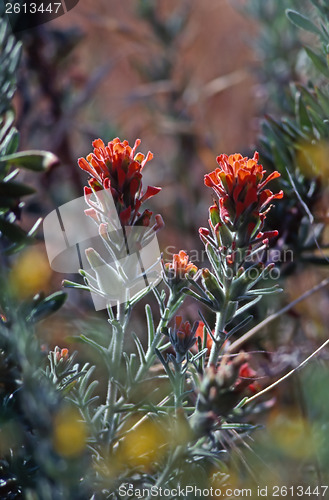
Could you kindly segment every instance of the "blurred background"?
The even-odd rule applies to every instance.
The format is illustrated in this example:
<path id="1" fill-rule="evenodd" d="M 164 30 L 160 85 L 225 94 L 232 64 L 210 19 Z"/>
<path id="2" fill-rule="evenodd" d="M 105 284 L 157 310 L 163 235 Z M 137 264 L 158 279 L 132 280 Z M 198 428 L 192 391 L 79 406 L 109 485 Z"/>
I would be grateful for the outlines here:
<path id="1" fill-rule="evenodd" d="M 14 101 L 21 138 L 20 149 L 40 149 L 52 151 L 61 162 L 42 175 L 22 174 L 23 181 L 37 188 L 37 194 L 27 198 L 21 225 L 28 227 L 40 216 L 44 217 L 57 206 L 82 195 L 88 177 L 77 167 L 77 159 L 92 151 L 91 141 L 99 137 L 106 142 L 117 136 L 133 144 L 137 136 L 143 140 L 139 149 L 144 153 L 151 149 L 155 156 L 145 169 L 144 185 L 162 186 L 162 192 L 150 202 L 151 211 L 162 214 L 166 227 L 157 235 L 166 259 L 166 247 L 172 252 L 202 250 L 197 228 L 207 225 L 208 208 L 212 201 L 211 192 L 203 184 L 203 175 L 216 167 L 216 155 L 238 153 L 252 156 L 255 149 L 261 147 L 262 121 L 266 113 L 277 118 L 290 111 L 289 82 L 307 83 L 313 72 L 302 48 L 302 43 L 315 44 L 314 34 L 299 31 L 286 18 L 284 9 L 297 7 L 311 12 L 311 2 L 306 0 L 263 1 L 191 0 L 133 0 L 127 3 L 116 0 L 83 0 L 73 9 L 61 17 L 34 29 L 16 34 L 23 41 L 23 56 L 18 75 L 18 88 Z M 266 412 L 253 418 L 266 424 L 266 428 L 251 435 L 241 453 L 238 446 L 234 461 L 242 462 L 253 477 L 262 477 L 264 484 L 306 483 L 315 477 L 321 484 L 323 471 L 329 461 L 326 445 L 329 412 L 324 389 L 328 381 L 327 353 L 323 352 L 309 368 L 278 388 L 266 405 Z M 328 336 L 328 291 L 322 291 L 267 328 L 249 345 L 249 350 L 266 352 L 254 357 L 260 385 L 265 386 L 297 365 Z M 39 325 L 39 336 L 46 350 L 55 346 L 75 348 L 72 338 L 83 330 L 106 331 L 105 314 L 94 312 L 91 298 L 82 292 L 70 291 L 67 303 L 57 315 Z M 50 292 L 60 289 L 62 278 L 73 278 L 53 273 L 49 267 L 41 234 L 39 243 L 12 258 L 13 266 L 10 278 L 17 297 L 23 299 L 39 291 Z M 254 312 L 259 321 L 327 276 L 326 266 L 297 261 L 293 267 L 283 271 L 285 295 L 263 302 Z M 327 192 L 325 188 L 312 202 L 320 222 L 327 222 Z M 133 328 L 143 337 L 142 305 L 133 317 Z M 196 304 L 188 300 L 184 312 L 188 320 L 198 319 Z M 276 213 L 274 208 L 273 222 L 284 224 L 286 213 Z M 297 210 L 297 200 L 292 198 L 289 210 Z M 318 85 L 324 85 L 323 78 L 316 75 Z M 82 349 L 81 356 L 89 357 Z"/>

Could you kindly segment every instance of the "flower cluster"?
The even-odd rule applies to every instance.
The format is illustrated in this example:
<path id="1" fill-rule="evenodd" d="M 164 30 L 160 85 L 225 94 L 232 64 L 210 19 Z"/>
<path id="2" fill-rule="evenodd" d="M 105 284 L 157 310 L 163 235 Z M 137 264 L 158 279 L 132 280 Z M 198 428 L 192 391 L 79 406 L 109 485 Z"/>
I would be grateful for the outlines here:
<path id="1" fill-rule="evenodd" d="M 188 282 L 187 278 L 196 278 L 197 276 L 198 268 L 191 262 L 190 262 L 188 254 L 185 251 L 181 250 L 178 254 L 174 254 L 173 257 L 172 262 L 170 262 L 163 264 L 163 277 L 169 288 L 178 292 L 183 288 L 188 286 Z"/>
<path id="2" fill-rule="evenodd" d="M 91 194 L 104 189 L 110 190 L 122 225 L 137 225 L 148 226 L 152 212 L 146 209 L 141 214 L 139 211 L 142 203 L 159 192 L 162 188 L 156 187 L 148 186 L 144 194 L 142 187 L 142 170 L 146 163 L 154 157 L 150 151 L 145 157 L 142 153 L 136 153 L 136 149 L 141 143 L 140 138 L 136 140 L 133 149 L 125 139 L 122 143 L 119 138 L 115 138 L 105 146 L 104 142 L 99 138 L 93 142 L 94 151 L 87 156 L 87 159 L 81 158 L 78 161 L 79 167 L 89 173 L 91 177 L 88 182 L 90 187 L 85 187 L 85 194 L 87 201 Z"/>
<path id="3" fill-rule="evenodd" d="M 169 329 L 169 338 L 172 345 L 176 353 L 176 361 L 181 362 L 185 357 L 188 351 L 195 345 L 196 341 L 196 334 L 198 327 L 198 322 L 194 323 L 193 328 L 187 320 L 184 324 L 182 316 L 176 316 L 174 328 Z"/>
<path id="4" fill-rule="evenodd" d="M 69 352 L 67 348 L 60 349 L 60 348 L 56 346 L 54 350 L 55 358 L 56 362 L 58 363 L 64 360 L 64 361 L 68 359 L 69 355 Z"/>
<path id="5" fill-rule="evenodd" d="M 283 197 L 282 191 L 275 194 L 265 187 L 268 182 L 280 176 L 279 171 L 272 172 L 268 177 L 264 179 L 265 170 L 258 162 L 259 155 L 256 151 L 253 158 L 249 159 L 239 154 L 229 155 L 223 154 L 217 157 L 218 168 L 205 176 L 205 185 L 212 188 L 218 196 L 218 203 L 210 208 L 210 218 L 215 232 L 224 233 L 220 228 L 223 224 L 232 232 L 236 232 L 237 236 L 236 241 L 240 247 L 248 245 L 251 239 L 258 237 L 263 238 L 277 235 L 277 231 L 266 235 L 260 232 L 263 226 L 267 211 L 270 209 L 269 203 L 275 199 L 279 199 Z"/>
<path id="6" fill-rule="evenodd" d="M 213 426 L 220 426 L 223 418 L 231 414 L 234 407 L 244 397 L 255 392 L 256 386 L 252 384 L 256 374 L 249 366 L 249 355 L 241 351 L 238 355 L 231 359 L 227 356 L 223 356 L 221 362 L 217 367 L 213 364 L 207 367 L 201 380 L 197 410 L 192 419 L 192 424 L 195 430 L 199 433 L 200 427 L 204 431 L 210 431 Z"/>

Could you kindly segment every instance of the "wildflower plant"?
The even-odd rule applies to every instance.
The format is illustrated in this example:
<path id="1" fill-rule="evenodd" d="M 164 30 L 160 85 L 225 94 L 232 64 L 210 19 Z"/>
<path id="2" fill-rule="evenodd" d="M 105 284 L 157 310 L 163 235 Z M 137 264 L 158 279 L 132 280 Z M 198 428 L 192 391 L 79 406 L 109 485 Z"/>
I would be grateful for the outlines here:
<path id="1" fill-rule="evenodd" d="M 89 292 L 107 313 L 106 329 L 98 333 L 84 326 L 75 340 L 96 353 L 97 365 L 88 360 L 82 363 L 79 355 L 67 346 L 57 346 L 47 354 L 41 349 L 34 330 L 36 324 L 61 307 L 67 295 L 59 292 L 46 297 L 40 293 L 20 304 L 8 291 L 2 293 L 0 304 L 0 370 L 1 422 L 14 441 L 0 440 L 1 470 L 0 494 L 7 499 L 23 493 L 28 497 L 81 499 L 110 497 L 121 498 L 120 486 L 127 483 L 140 488 L 183 486 L 192 480 L 200 487 L 209 487 L 215 472 L 220 475 L 220 485 L 225 484 L 229 450 L 235 438 L 256 428 L 246 421 L 250 411 L 260 411 L 265 405 L 254 406 L 255 399 L 267 390 L 261 390 L 250 353 L 231 353 L 230 346 L 245 334 L 245 327 L 254 317 L 249 313 L 263 297 L 281 290 L 272 278 L 273 262 L 264 262 L 260 254 L 283 236 L 268 215 L 274 203 L 279 207 L 285 203 L 282 187 L 288 188 L 287 179 L 294 181 L 294 177 L 282 171 L 282 161 L 275 154 L 276 142 L 263 142 L 272 158 L 265 170 L 257 152 L 250 158 L 237 154 L 217 156 L 217 168 L 204 176 L 204 192 L 213 198 L 208 211 L 208 227 L 199 228 L 199 236 L 204 246 L 208 262 L 192 262 L 186 250 L 179 250 L 168 263 L 159 257 L 156 235 L 165 225 L 160 214 L 154 215 L 144 204 L 160 193 L 161 187 L 143 186 L 143 169 L 153 159 L 153 153 L 139 153 L 140 139 L 132 146 L 116 137 L 107 143 L 97 138 L 93 143 L 93 152 L 78 161 L 78 165 L 88 176 L 84 190 L 82 220 L 92 223 L 93 231 L 85 246 L 79 241 L 80 282 L 64 280 L 65 287 Z M 0 145 L 1 186 L 8 187 L 10 203 L 1 190 L 0 241 L 5 255 L 31 241 L 32 234 L 21 233 L 16 220 L 21 197 L 30 192 L 12 181 L 17 173 L 14 167 L 30 165 L 36 170 L 49 158 L 45 152 L 17 153 L 17 136 L 10 117 L 2 115 L 4 141 Z M 316 133 L 313 122 L 314 114 L 303 108 L 302 98 L 298 98 L 299 117 L 296 124 L 280 124 L 282 136 L 294 134 L 299 125 L 299 135 Z M 133 331 L 132 312 L 143 299 L 145 303 L 145 318 L 140 335 Z M 319 28 L 290 12 L 294 22 L 314 31 Z M 195 318 L 186 317 L 185 301 L 193 300 Z M 311 93 L 313 104 L 323 97 L 319 89 Z M 152 5 L 144 1 L 145 15 L 153 12 Z M 1 28 L 0 37 L 10 45 L 7 32 Z M 2 112 L 11 112 L 9 94 Z M 16 68 L 17 48 L 9 69 Z M 312 56 L 324 73 L 323 62 Z M 328 31 L 321 29 L 321 37 L 326 40 Z M 317 0 L 311 2 L 326 13 Z M 8 277 L 1 272 L 1 285 Z M 303 99 L 311 96 L 303 88 Z"/>
<path id="2" fill-rule="evenodd" d="M 111 332 L 109 339 L 99 342 L 83 334 L 79 339 L 99 352 L 107 371 L 108 385 L 105 403 L 98 405 L 91 394 L 95 389 L 90 365 L 74 372 L 66 351 L 57 349 L 51 358 L 53 378 L 59 387 L 71 387 L 71 376 L 76 382 L 71 398 L 76 404 L 90 429 L 90 444 L 97 458 L 96 476 L 111 492 L 119 479 L 131 477 L 150 485 L 155 477 L 158 485 L 168 483 L 162 468 L 170 474 L 175 468 L 178 479 L 186 460 L 192 464 L 200 456 L 210 463 L 217 463 L 219 443 L 216 433 L 234 414 L 235 408 L 243 399 L 251 382 L 243 383 L 240 373 L 254 375 L 244 354 L 231 361 L 224 358 L 226 340 L 239 333 L 251 318 L 244 313 L 265 295 L 278 291 L 278 285 L 255 287 L 268 278 L 273 264 L 264 265 L 257 257 L 259 251 L 267 246 L 270 238 L 278 237 L 278 231 L 265 231 L 266 217 L 273 200 L 282 198 L 283 192 L 272 193 L 267 184 L 281 175 L 277 171 L 267 175 L 258 161 L 258 153 L 251 160 L 238 154 L 218 156 L 218 168 L 205 176 L 205 185 L 212 188 L 217 198 L 209 209 L 209 229 L 200 228 L 199 233 L 211 266 L 198 269 L 183 249 L 173 256 L 172 262 L 161 262 L 161 273 L 151 287 L 147 281 L 137 295 L 121 294 L 119 283 L 124 285 L 134 278 L 134 273 L 128 276 L 122 255 L 122 247 L 133 242 L 140 247 L 164 225 L 159 214 L 151 225 L 152 212 L 141 208 L 144 201 L 159 192 L 160 188 L 148 187 L 143 194 L 141 170 L 153 155 L 137 153 L 138 140 L 133 148 L 116 138 L 106 146 L 100 139 L 94 142 L 94 153 L 79 161 L 79 166 L 90 175 L 85 192 L 85 217 L 91 217 L 98 228 L 99 237 L 109 257 L 90 247 L 84 251 L 95 275 L 80 270 L 85 283 L 63 282 L 67 286 L 100 293 L 106 302 Z M 183 426 L 185 437 L 177 446 L 164 437 L 161 454 L 155 453 L 153 442 L 145 452 L 153 457 L 152 466 L 141 457 L 133 459 L 134 466 L 123 465 L 126 447 L 145 420 L 155 421 L 162 428 L 164 415 L 172 417 L 169 434 L 177 432 L 177 426 Z M 129 332 L 131 310 L 141 298 L 153 292 L 159 307 L 159 323 L 155 325 L 155 314 L 150 304 L 145 307 L 148 333 L 146 349 L 136 334 L 132 333 L 138 355 L 125 352 L 126 338 Z M 205 306 L 215 313 L 215 326 L 209 326 L 200 310 L 204 322 L 195 321 L 193 326 L 177 313 L 187 296 L 192 296 L 201 307 Z M 151 382 L 151 391 L 144 403 L 134 400 L 143 385 Z M 169 391 L 164 399 L 159 399 L 156 381 L 169 383 Z M 142 410 L 145 415 L 132 426 L 136 431 L 126 429 L 127 421 Z M 152 376 L 153 364 L 164 371 Z M 134 228 L 143 226 L 144 232 L 133 233 Z M 113 196 L 115 211 L 109 201 L 109 196 Z M 142 273 L 148 276 L 147 261 Z M 83 395 L 89 383 L 88 396 Z M 64 376 L 66 363 L 68 379 Z M 123 231 L 124 239 L 117 237 Z M 198 445 L 200 437 L 204 445 Z M 198 336 L 201 326 L 203 335 Z"/>
<path id="3" fill-rule="evenodd" d="M 280 176 L 279 172 L 273 172 L 264 180 L 265 170 L 258 163 L 258 152 L 252 159 L 244 158 L 240 155 L 222 155 L 217 158 L 219 168 L 205 176 L 205 185 L 212 188 L 218 197 L 209 210 L 209 228 L 200 228 L 199 232 L 207 253 L 212 269 L 203 268 L 201 284 L 187 292 L 215 311 L 217 318 L 213 342 L 208 365 L 216 364 L 225 340 L 233 333 L 225 331 L 226 326 L 243 313 L 265 294 L 277 291 L 277 286 L 255 289 L 254 286 L 263 279 L 267 278 L 273 266 L 272 262 L 266 266 L 257 260 L 257 254 L 267 246 L 270 238 L 278 236 L 278 231 L 263 232 L 266 216 L 272 200 L 282 198 L 284 192 L 274 194 L 266 187 L 268 182 Z M 238 330 L 234 327 L 234 333 Z"/>

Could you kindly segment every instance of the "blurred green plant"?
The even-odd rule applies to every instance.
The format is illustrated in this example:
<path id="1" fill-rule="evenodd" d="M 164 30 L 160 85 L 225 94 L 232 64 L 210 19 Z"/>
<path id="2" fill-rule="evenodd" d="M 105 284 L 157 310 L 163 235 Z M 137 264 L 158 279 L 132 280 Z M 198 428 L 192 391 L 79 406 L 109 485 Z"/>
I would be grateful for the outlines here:
<path id="1" fill-rule="evenodd" d="M 294 263 L 290 262 L 290 272 L 300 263 L 328 264 L 328 258 L 323 234 L 327 220 L 324 207 L 321 211 L 321 204 L 328 186 L 328 170 L 327 163 L 329 131 L 328 127 L 329 95 L 326 82 L 329 76 L 328 65 L 328 38 L 329 20 L 327 7 L 319 1 L 313 0 L 312 16 L 307 12 L 306 16 L 294 10 L 287 10 L 287 18 L 302 30 L 316 35 L 318 42 L 316 50 L 305 45 L 305 51 L 310 61 L 308 68 L 312 79 L 305 83 L 291 82 L 284 112 L 286 116 L 276 118 L 269 116 L 263 121 L 261 135 L 259 139 L 261 156 L 265 165 L 272 169 L 278 169 L 282 176 L 282 181 L 286 194 L 285 202 L 278 209 L 273 220 L 274 227 L 279 227 L 281 237 L 278 243 L 279 247 L 293 250 Z M 318 215 L 313 216 L 316 206 Z M 289 270 L 289 262 L 286 270 Z"/>
<path id="2" fill-rule="evenodd" d="M 270 112 L 276 115 L 285 110 L 287 99 L 287 88 L 290 82 L 295 81 L 298 76 L 298 70 L 297 63 L 300 52 L 300 42 L 298 36 L 298 30 L 289 21 L 285 13 L 285 8 L 297 9 L 307 5 L 307 0 L 285 0 L 278 2 L 274 0 L 263 2 L 259 0 L 249 0 L 241 4 L 241 0 L 234 0 L 235 7 L 254 20 L 256 36 L 248 40 L 260 62 L 254 68 L 259 81 L 259 99 L 262 104 L 261 113 Z"/>
<path id="3" fill-rule="evenodd" d="M 19 199 L 35 192 L 33 188 L 15 180 L 20 167 L 41 173 L 58 161 L 53 154 L 42 151 L 31 151 L 17 152 L 19 139 L 19 135 L 14 125 L 15 116 L 12 105 L 12 100 L 16 86 L 16 74 L 21 52 L 21 45 L 10 32 L 7 22 L 1 18 L 0 24 L 0 238 L 1 267 L 0 272 L 0 477 L 0 495 L 2 499 L 23 498 L 86 498 L 88 489 L 79 481 L 83 460 L 69 458 L 56 447 L 56 437 L 60 427 L 56 419 L 60 411 L 67 407 L 67 403 L 63 404 L 63 396 L 59 393 L 55 382 L 48 377 L 44 370 L 45 358 L 35 331 L 35 325 L 59 309 L 66 299 L 66 293 L 58 292 L 46 297 L 42 292 L 18 302 L 9 286 L 9 259 L 5 256 L 19 251 L 26 245 L 35 241 L 33 237 L 40 221 L 27 233 L 17 224 L 23 204 Z"/>
<path id="4" fill-rule="evenodd" d="M 15 223 L 20 217 L 21 210 L 24 204 L 20 199 L 35 192 L 33 188 L 15 180 L 19 173 L 19 167 L 35 171 L 44 171 L 58 162 L 57 158 L 51 153 L 40 151 L 31 151 L 17 152 L 19 141 L 19 134 L 14 125 L 15 115 L 12 105 L 12 101 L 16 88 L 16 74 L 21 55 L 22 46 L 10 32 L 10 28 L 4 19 L 0 19 L 0 140 L 0 231 L 3 237 L 2 246 L 7 239 L 6 253 L 12 253 L 33 240 L 41 219 L 27 232 Z"/>
<path id="5" fill-rule="evenodd" d="M 7 273 L 2 270 L 0 304 L 0 453 L 0 493 L 4 499 L 23 497 L 49 499 L 121 498 L 120 487 L 125 482 L 136 488 L 191 486 L 208 487 L 217 478 L 217 487 L 227 484 L 227 461 L 237 441 L 256 427 L 246 421 L 247 415 L 263 411 L 267 403 L 257 401 L 256 373 L 249 365 L 250 355 L 240 353 L 231 359 L 227 340 L 240 336 L 251 319 L 249 308 L 279 288 L 267 282 L 273 266 L 270 262 L 262 263 L 258 256 L 280 232 L 277 246 L 294 248 L 299 259 L 307 248 L 316 248 L 323 228 L 314 226 L 311 212 L 325 183 L 318 154 L 326 150 L 326 112 L 329 99 L 325 89 L 308 84 L 292 87 L 291 116 L 287 121 L 268 118 L 264 125 L 264 136 L 261 140 L 264 159 L 273 172 L 266 177 L 257 153 L 250 159 L 237 155 L 218 157 L 218 169 L 205 176 L 205 184 L 215 192 L 214 204 L 209 208 L 209 228 L 200 228 L 200 236 L 210 263 L 208 268 L 198 270 L 183 250 L 174 256 L 172 262 L 162 263 L 163 284 L 152 287 L 148 284 L 137 294 L 131 294 L 128 285 L 141 277 L 128 272 L 122 261 L 122 247 L 133 242 L 139 250 L 164 224 L 158 214 L 153 224 L 150 210 L 139 211 L 144 201 L 158 193 L 159 188 L 149 187 L 142 192 L 142 169 L 152 155 L 144 156 L 126 142 L 116 139 L 105 145 L 99 138 L 94 144 L 94 152 L 78 163 L 90 176 L 86 190 L 87 214 L 97 225 L 101 242 L 109 258 L 106 262 L 93 247 L 85 250 L 91 272 L 81 271 L 84 283 L 64 282 L 67 287 L 91 291 L 106 300 L 109 328 L 105 334 L 83 332 L 76 340 L 97 354 L 107 393 L 100 393 L 96 365 L 76 362 L 77 354 L 59 346 L 49 352 L 47 362 L 35 334 L 34 325 L 61 307 L 67 295 L 60 292 L 44 297 L 41 293 L 20 303 L 14 301 L 6 287 Z M 12 180 L 19 172 L 11 166 L 41 170 L 54 159 L 45 152 L 17 153 L 18 141 L 11 104 L 20 47 L 6 29 L 2 32 L 3 52 L 12 65 L 3 65 L 4 110 L 1 133 L 5 145 L 0 159 L 4 174 L 0 187 L 0 201 L 8 195 L 12 203 L 1 212 L 0 240 L 5 252 L 19 251 L 33 235 L 25 232 L 15 239 L 21 197 L 30 194 L 29 188 Z M 175 39 L 183 24 L 186 14 L 161 22 L 151 1 L 140 1 L 141 14 L 149 20 L 164 48 Z M 321 54 L 308 49 L 308 55 L 322 77 L 327 77 L 326 56 L 329 35 L 325 24 L 320 26 L 298 13 L 289 11 L 288 16 L 294 23 L 318 36 L 323 43 Z M 158 307 L 145 306 L 147 341 L 146 347 L 134 332 L 130 332 L 135 344 L 135 352 L 129 352 L 126 343 L 133 307 L 152 290 Z M 282 191 L 272 193 L 266 185 L 274 179 L 284 187 L 287 201 L 281 201 L 284 213 L 291 214 L 293 234 L 298 236 L 293 247 L 285 221 L 263 232 L 271 202 L 282 197 Z M 188 296 L 211 311 L 212 324 L 198 311 L 203 323 L 191 325 L 176 314 Z M 170 74 L 172 61 L 164 56 L 151 80 L 167 78 Z M 324 23 L 328 23 L 328 10 L 321 1 L 312 0 Z M 113 198 L 119 223 L 103 197 L 105 188 Z M 311 246 L 307 247 L 305 235 L 298 237 L 304 226 L 311 234 Z M 117 231 L 125 233 L 124 241 L 118 237 Z M 179 118 L 173 104 L 172 117 Z M 294 213 L 297 196 L 299 213 Z M 153 269 L 143 269 L 143 276 Z M 180 133 L 182 150 L 184 136 Z"/>

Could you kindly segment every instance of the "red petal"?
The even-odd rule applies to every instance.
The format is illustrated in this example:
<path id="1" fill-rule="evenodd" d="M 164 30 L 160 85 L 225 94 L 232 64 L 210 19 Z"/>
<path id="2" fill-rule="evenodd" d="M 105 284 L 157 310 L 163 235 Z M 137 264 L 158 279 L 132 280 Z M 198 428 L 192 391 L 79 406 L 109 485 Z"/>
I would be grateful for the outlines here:
<path id="1" fill-rule="evenodd" d="M 175 329 L 178 329 L 179 327 L 182 322 L 182 317 L 180 316 L 176 316 L 175 319 Z"/>
<path id="2" fill-rule="evenodd" d="M 129 190 L 131 198 L 134 199 L 139 190 L 141 182 L 140 179 L 135 177 L 135 178 L 132 179 L 129 186 Z"/>
<path id="3" fill-rule="evenodd" d="M 144 195 L 142 197 L 140 201 L 143 203 L 143 202 L 152 197 L 161 191 L 161 188 L 159 187 L 148 186 L 146 191 Z"/>
<path id="4" fill-rule="evenodd" d="M 128 225 L 128 224 L 130 220 L 131 212 L 131 208 L 129 205 L 129 207 L 122 211 L 119 216 L 121 222 L 123 226 Z"/>
<path id="5" fill-rule="evenodd" d="M 95 140 L 92 143 L 92 144 L 95 149 L 98 148 L 103 148 L 104 150 L 105 146 L 105 145 L 103 141 L 100 138 Z"/>
<path id="6" fill-rule="evenodd" d="M 88 208 L 90 209 L 85 209 L 84 212 L 85 214 L 93 219 L 97 222 L 98 222 L 97 213 L 95 209 L 93 208 Z"/>
<path id="7" fill-rule="evenodd" d="M 245 198 L 245 204 L 249 206 L 254 203 L 258 201 L 257 191 L 255 187 L 254 187 L 247 189 L 247 194 Z"/>
<path id="8" fill-rule="evenodd" d="M 277 171 L 275 171 L 269 175 L 258 187 L 259 190 L 263 189 L 263 188 L 266 184 L 272 180 L 281 176 L 281 174 Z"/>
<path id="9" fill-rule="evenodd" d="M 89 175 L 95 176 L 95 172 L 96 173 L 89 163 L 84 159 L 86 158 L 79 158 L 78 160 L 78 164 L 81 169 L 86 171 L 91 174 Z"/>
<path id="10" fill-rule="evenodd" d="M 141 165 L 142 169 L 148 161 L 152 160 L 154 156 L 152 152 L 149 151 L 147 154 L 146 158 L 142 161 Z"/>
<path id="11" fill-rule="evenodd" d="M 131 155 L 132 159 L 134 157 L 137 147 L 140 145 L 141 141 L 139 138 L 135 140 L 135 143 L 133 149 L 132 147 Z"/>
<path id="12" fill-rule="evenodd" d="M 126 179 L 126 175 L 122 168 L 119 168 L 117 172 L 118 176 L 118 185 L 120 190 L 122 190 L 124 184 Z"/>
<path id="13" fill-rule="evenodd" d="M 245 202 L 241 202 L 239 200 L 236 204 L 236 219 L 238 219 L 241 215 L 248 207 L 248 206 Z"/>

